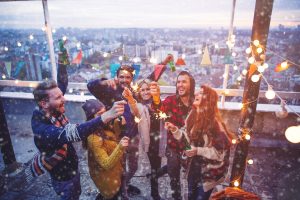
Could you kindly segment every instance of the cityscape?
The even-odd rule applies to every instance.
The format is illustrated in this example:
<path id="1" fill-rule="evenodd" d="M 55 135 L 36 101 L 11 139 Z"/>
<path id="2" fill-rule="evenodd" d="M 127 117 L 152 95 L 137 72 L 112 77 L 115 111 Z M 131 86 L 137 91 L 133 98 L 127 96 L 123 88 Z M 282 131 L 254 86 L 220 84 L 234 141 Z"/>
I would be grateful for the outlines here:
<path id="1" fill-rule="evenodd" d="M 152 72 L 155 64 L 159 63 L 169 54 L 173 54 L 175 62 L 178 58 L 183 58 L 185 65 L 177 66 L 177 71 L 186 70 L 192 73 L 196 79 L 198 84 L 206 84 L 216 88 L 222 88 L 225 63 L 230 65 L 228 88 L 235 89 L 243 89 L 245 76 L 242 71 L 248 68 L 248 56 L 245 50 L 250 46 L 251 30 L 245 29 L 234 30 L 233 47 L 229 51 L 227 43 L 228 31 L 222 28 L 218 29 L 166 29 L 124 28 L 88 29 L 70 28 L 52 29 L 56 59 L 59 51 L 58 44 L 59 39 L 66 40 L 65 46 L 68 51 L 71 64 L 69 68 L 69 81 L 85 83 L 98 77 L 111 78 L 110 65 L 114 63 L 136 64 L 140 65 L 140 72 L 138 78 L 144 78 Z M 51 77 L 51 66 L 45 30 L 29 29 L 22 30 L 14 29 L 1 29 L 0 34 L 1 39 L 0 50 L 1 79 L 37 81 Z M 283 72 L 274 72 L 275 67 L 282 62 L 288 60 L 299 64 L 300 40 L 300 25 L 296 28 L 286 28 L 282 24 L 276 28 L 271 29 L 267 43 L 266 60 L 268 67 L 263 74 L 276 91 L 300 91 L 300 71 L 299 66 L 292 66 Z M 177 74 L 168 68 L 159 81 L 161 85 L 174 85 Z M 72 60 L 77 56 L 82 51 L 81 63 L 72 64 Z M 208 50 L 207 55 L 210 63 L 202 63 L 206 49 Z M 261 83 L 261 90 L 267 90 L 267 84 Z"/>

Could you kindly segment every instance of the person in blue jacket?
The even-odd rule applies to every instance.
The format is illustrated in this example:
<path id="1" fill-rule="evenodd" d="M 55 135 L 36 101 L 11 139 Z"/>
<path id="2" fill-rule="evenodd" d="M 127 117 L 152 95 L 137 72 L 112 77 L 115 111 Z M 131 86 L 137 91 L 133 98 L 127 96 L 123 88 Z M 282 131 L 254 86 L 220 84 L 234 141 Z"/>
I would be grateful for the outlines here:
<path id="1" fill-rule="evenodd" d="M 115 102 L 109 110 L 100 116 L 89 121 L 79 124 L 74 124 L 70 123 L 65 115 L 65 100 L 64 96 L 68 82 L 66 67 L 66 65 L 60 64 L 58 66 L 58 84 L 52 80 L 47 80 L 40 83 L 33 91 L 34 99 L 38 105 L 38 109 L 34 110 L 31 123 L 34 136 L 34 141 L 36 146 L 43 157 L 57 158 L 56 162 L 48 163 L 42 162 L 41 164 L 47 169 L 50 174 L 53 188 L 58 195 L 60 195 L 61 199 L 78 199 L 81 193 L 80 176 L 78 169 L 78 157 L 72 143 L 83 139 L 102 127 L 111 120 L 123 114 L 125 101 L 121 101 Z M 63 152 L 61 157 L 52 155 L 60 155 L 59 152 Z M 39 171 L 39 167 L 34 169 Z"/>

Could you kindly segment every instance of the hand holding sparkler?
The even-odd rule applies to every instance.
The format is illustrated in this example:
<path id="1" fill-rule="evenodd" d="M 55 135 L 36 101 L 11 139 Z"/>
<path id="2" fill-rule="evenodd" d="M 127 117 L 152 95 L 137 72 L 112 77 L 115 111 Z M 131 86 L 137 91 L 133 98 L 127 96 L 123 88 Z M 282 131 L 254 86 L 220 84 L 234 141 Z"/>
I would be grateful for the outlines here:
<path id="1" fill-rule="evenodd" d="M 125 87 L 123 92 L 122 95 L 128 102 L 130 104 L 134 104 L 136 101 L 133 96 L 133 94 L 131 90 L 127 87 Z"/>
<path id="2" fill-rule="evenodd" d="M 158 83 L 153 81 L 153 82 L 150 83 L 150 92 L 152 96 L 154 104 L 158 105 L 160 102 L 160 88 L 158 84 Z"/>

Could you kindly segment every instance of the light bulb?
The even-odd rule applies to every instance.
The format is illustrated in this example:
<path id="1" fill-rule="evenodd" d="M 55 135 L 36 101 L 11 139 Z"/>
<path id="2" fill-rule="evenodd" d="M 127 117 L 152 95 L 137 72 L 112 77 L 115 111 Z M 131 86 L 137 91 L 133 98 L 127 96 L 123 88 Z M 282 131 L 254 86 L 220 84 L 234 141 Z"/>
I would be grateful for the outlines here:
<path id="1" fill-rule="evenodd" d="M 251 138 L 252 137 L 248 134 L 246 134 L 245 137 L 246 140 L 250 140 Z"/>
<path id="2" fill-rule="evenodd" d="M 181 57 L 183 58 L 181 59 L 183 59 L 187 58 L 186 57 L 185 53 L 184 55 L 183 53 Z"/>
<path id="3" fill-rule="evenodd" d="M 251 48 L 249 47 L 246 49 L 246 53 L 249 54 L 252 52 Z"/>
<path id="4" fill-rule="evenodd" d="M 236 144 L 237 142 L 237 140 L 236 139 L 232 139 L 231 143 L 232 141 L 232 144 Z"/>
<path id="5" fill-rule="evenodd" d="M 107 51 L 106 53 L 105 51 L 103 54 L 103 57 L 107 57 L 108 55 Z"/>
<path id="6" fill-rule="evenodd" d="M 84 96 L 84 92 L 82 92 L 84 91 L 80 92 L 80 96 Z"/>
<path id="7" fill-rule="evenodd" d="M 258 47 L 260 43 L 259 40 L 254 40 L 253 43 L 256 47 Z"/>
<path id="8" fill-rule="evenodd" d="M 8 47 L 6 45 L 4 48 L 4 51 L 8 51 Z"/>
<path id="9" fill-rule="evenodd" d="M 33 40 L 34 38 L 35 37 L 31 34 L 29 37 L 30 40 Z"/>
<path id="10" fill-rule="evenodd" d="M 215 47 L 217 50 L 219 47 L 219 46 L 216 42 Z"/>
<path id="11" fill-rule="evenodd" d="M 73 89 L 71 87 L 69 90 L 69 93 L 73 93 Z"/>
<path id="12" fill-rule="evenodd" d="M 123 60 L 123 56 L 119 56 L 118 60 L 119 58 L 119 61 L 122 61 Z"/>
<path id="13" fill-rule="evenodd" d="M 243 68 L 242 73 L 245 77 L 247 73 L 247 71 L 248 70 L 244 69 Z"/>
<path id="14" fill-rule="evenodd" d="M 44 32 L 46 29 L 46 27 L 45 26 L 40 29 Z"/>
<path id="15" fill-rule="evenodd" d="M 236 79 L 239 81 L 243 80 L 242 79 L 242 77 L 240 76 Z"/>
<path id="16" fill-rule="evenodd" d="M 81 47 L 81 43 L 79 42 L 78 41 L 76 45 L 79 50 Z"/>
<path id="17" fill-rule="evenodd" d="M 198 50 L 198 54 L 202 54 L 202 50 Z"/>
<path id="18" fill-rule="evenodd" d="M 259 65 L 258 67 L 258 71 L 261 73 L 263 73 L 265 69 L 266 68 L 262 65 Z"/>
<path id="19" fill-rule="evenodd" d="M 233 68 L 234 70 L 238 70 L 238 66 L 236 65 L 234 65 Z"/>
<path id="20" fill-rule="evenodd" d="M 251 165 L 255 162 L 251 159 L 247 159 L 249 160 L 247 161 L 249 165 Z"/>
<path id="21" fill-rule="evenodd" d="M 281 67 L 282 69 L 286 69 L 288 67 L 288 63 L 286 61 L 281 63 Z"/>
<path id="22" fill-rule="evenodd" d="M 17 42 L 17 46 L 20 47 L 22 46 L 21 42 Z"/>
<path id="23" fill-rule="evenodd" d="M 2 76 L 2 79 L 6 79 L 6 75 L 4 73 Z"/>
<path id="24" fill-rule="evenodd" d="M 258 47 L 256 51 L 258 52 L 256 53 L 260 53 L 258 54 L 262 53 L 263 49 L 260 47 Z"/>
<path id="25" fill-rule="evenodd" d="M 232 56 L 235 57 L 237 55 L 236 52 L 232 52 Z"/>
<path id="26" fill-rule="evenodd" d="M 239 186 L 239 182 L 237 181 L 238 180 L 234 181 L 234 186 L 237 187 Z"/>
<path id="27" fill-rule="evenodd" d="M 255 58 L 253 57 L 249 57 L 248 60 L 249 63 L 252 64 L 255 62 Z"/>
<path id="28" fill-rule="evenodd" d="M 267 63 L 264 63 L 263 65 L 266 70 L 269 66 Z"/>
<path id="29" fill-rule="evenodd" d="M 256 74 L 254 75 L 252 75 L 251 80 L 253 82 L 258 82 L 260 78 L 260 76 Z"/>
<path id="30" fill-rule="evenodd" d="M 18 78 L 16 81 L 15 79 L 15 84 L 18 84 L 19 82 Z"/>
<path id="31" fill-rule="evenodd" d="M 56 29 L 52 29 L 52 33 L 56 33 Z"/>
<path id="32" fill-rule="evenodd" d="M 67 36 L 63 36 L 62 40 L 63 38 L 63 41 L 66 41 L 67 40 Z"/>
<path id="33" fill-rule="evenodd" d="M 292 126 L 287 128 L 285 132 L 285 136 L 288 141 L 292 143 L 300 143 L 300 125 L 296 126 Z"/>
<path id="34" fill-rule="evenodd" d="M 272 86 L 271 88 L 269 85 L 268 90 L 265 94 L 265 96 L 266 98 L 272 100 L 270 99 L 274 99 L 276 94 L 275 93 L 273 89 L 272 90 Z"/>

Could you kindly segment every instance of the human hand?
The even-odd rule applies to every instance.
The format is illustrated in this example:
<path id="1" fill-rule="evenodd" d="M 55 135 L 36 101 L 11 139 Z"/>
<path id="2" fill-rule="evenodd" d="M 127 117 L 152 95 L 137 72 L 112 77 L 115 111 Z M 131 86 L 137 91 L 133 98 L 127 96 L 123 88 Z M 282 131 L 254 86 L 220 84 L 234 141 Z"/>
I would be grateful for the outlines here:
<path id="1" fill-rule="evenodd" d="M 150 92 L 152 96 L 153 100 L 155 104 L 159 104 L 160 100 L 160 88 L 157 82 L 153 81 L 150 83 Z"/>
<path id="2" fill-rule="evenodd" d="M 121 101 L 114 102 L 114 103 L 111 109 L 104 113 L 103 113 L 101 117 L 103 122 L 106 123 L 111 120 L 118 117 L 119 116 L 121 116 L 124 112 L 124 105 L 127 104 L 126 101 L 123 100 Z"/>
<path id="3" fill-rule="evenodd" d="M 191 157 L 198 155 L 197 154 L 197 148 L 193 146 L 191 146 L 191 150 L 185 150 L 184 152 L 186 156 Z"/>
<path id="4" fill-rule="evenodd" d="M 174 61 L 174 58 L 172 54 L 168 54 L 164 61 L 161 63 L 164 65 L 168 64 L 169 62 Z"/>
<path id="5" fill-rule="evenodd" d="M 129 88 L 125 87 L 123 92 L 122 95 L 126 100 L 128 100 L 129 103 L 134 103 L 135 101 L 135 100 L 132 93 Z"/>
<path id="6" fill-rule="evenodd" d="M 176 131 L 176 130 L 179 128 L 172 123 L 170 122 L 165 122 L 165 126 L 164 124 L 165 129 L 171 131 L 172 133 Z"/>
<path id="7" fill-rule="evenodd" d="M 120 140 L 119 144 L 123 147 L 128 147 L 129 142 L 129 138 L 125 136 Z"/>
<path id="8" fill-rule="evenodd" d="M 118 79 L 116 78 L 112 79 L 109 79 L 104 81 L 104 84 L 111 88 L 115 90 L 117 89 L 118 81 Z"/>

